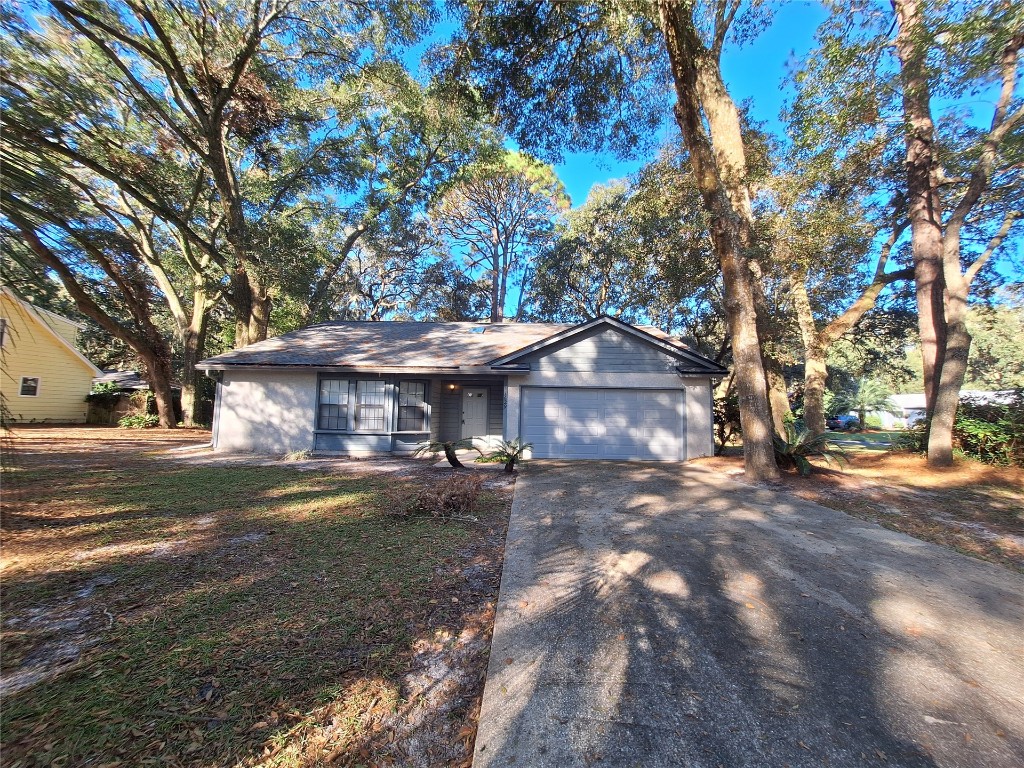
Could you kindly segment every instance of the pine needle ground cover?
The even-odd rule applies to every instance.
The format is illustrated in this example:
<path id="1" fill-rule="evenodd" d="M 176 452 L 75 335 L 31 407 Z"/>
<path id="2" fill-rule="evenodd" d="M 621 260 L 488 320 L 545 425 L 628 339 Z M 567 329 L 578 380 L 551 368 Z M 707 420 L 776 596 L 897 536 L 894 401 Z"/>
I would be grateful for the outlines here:
<path id="1" fill-rule="evenodd" d="M 275 766 L 418 764 L 459 765 L 469 761 L 493 612 L 511 485 L 485 490 L 476 509 L 478 522 L 394 518 L 386 515 L 384 486 L 437 482 L 430 473 L 397 478 L 304 471 L 286 466 L 194 465 L 133 451 L 112 462 L 110 453 L 65 448 L 42 462 L 22 461 L 5 471 L 3 547 L 3 747 L 6 766 L 136 765 Z"/>
<path id="2" fill-rule="evenodd" d="M 935 469 L 928 467 L 923 456 L 870 447 L 860 449 L 843 444 L 850 461 L 839 470 L 815 459 L 818 469 L 809 477 L 800 477 L 793 473 L 785 473 L 777 486 L 797 496 L 921 539 L 952 548 L 965 554 L 1024 572 L 1024 469 L 989 465 L 967 459 L 959 459 L 953 468 Z M 730 455 L 699 460 L 703 465 L 732 474 L 742 481 L 742 456 Z"/>

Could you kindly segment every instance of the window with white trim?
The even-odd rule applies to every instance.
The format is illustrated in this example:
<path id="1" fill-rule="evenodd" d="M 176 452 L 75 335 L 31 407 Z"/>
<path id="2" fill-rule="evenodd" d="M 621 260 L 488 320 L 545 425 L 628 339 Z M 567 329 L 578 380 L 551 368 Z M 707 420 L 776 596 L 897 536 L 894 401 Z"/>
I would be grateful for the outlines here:
<path id="1" fill-rule="evenodd" d="M 19 395 L 24 396 L 34 397 L 38 396 L 40 380 L 38 377 L 22 377 L 21 379 Z"/>
<path id="2" fill-rule="evenodd" d="M 399 381 L 398 386 L 398 407 L 397 430 L 423 432 L 427 431 L 426 381 Z"/>
<path id="3" fill-rule="evenodd" d="M 382 380 L 358 380 L 356 391 L 356 407 L 355 430 L 363 432 L 380 432 L 387 431 L 385 417 L 386 382 Z"/>
<path id="4" fill-rule="evenodd" d="M 324 430 L 348 431 L 349 411 L 349 381 L 345 379 L 322 378 L 320 382 L 319 399 L 318 428 Z"/>

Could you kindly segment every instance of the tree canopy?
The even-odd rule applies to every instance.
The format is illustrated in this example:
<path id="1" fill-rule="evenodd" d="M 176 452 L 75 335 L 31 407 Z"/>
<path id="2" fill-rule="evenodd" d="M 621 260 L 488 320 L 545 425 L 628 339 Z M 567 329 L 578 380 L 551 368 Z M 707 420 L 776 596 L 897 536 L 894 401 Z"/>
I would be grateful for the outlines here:
<path id="1" fill-rule="evenodd" d="M 772 5 L 754 0 L 588 0 L 584 2 L 475 0 L 444 9 L 431 2 L 268 0 L 100 0 L 86 4 L 47 0 L 0 10 L 0 159 L 5 167 L 0 209 L 4 281 L 26 297 L 89 320 L 92 348 L 105 364 L 144 366 L 157 394 L 163 424 L 171 426 L 171 383 L 181 383 L 187 424 L 200 418 L 201 383 L 194 366 L 203 356 L 319 321 L 397 319 L 579 322 L 604 314 L 655 325 L 732 368 L 722 388 L 740 410 L 747 470 L 756 478 L 775 477 L 772 434 L 782 437 L 794 404 L 813 433 L 824 430 L 825 398 L 863 378 L 903 386 L 916 348 L 929 409 L 931 461 L 951 461 L 951 429 L 961 386 L 1009 387 L 1022 381 L 1014 342 L 1020 330 L 1018 271 L 1005 257 L 1021 240 L 1024 103 L 1020 85 L 1024 11 L 1001 0 L 832 4 L 810 54 L 791 68 L 792 97 L 777 127 L 753 120 L 753 105 L 736 101 L 725 73 L 731 55 L 772 21 Z M 574 209 L 553 162 L 578 151 L 644 162 L 630 177 L 598 183 Z"/>

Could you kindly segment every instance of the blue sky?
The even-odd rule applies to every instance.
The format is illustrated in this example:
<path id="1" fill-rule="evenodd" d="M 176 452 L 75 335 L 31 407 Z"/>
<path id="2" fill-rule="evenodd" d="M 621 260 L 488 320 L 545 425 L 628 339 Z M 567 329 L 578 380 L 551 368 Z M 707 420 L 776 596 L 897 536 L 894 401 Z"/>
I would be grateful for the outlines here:
<path id="1" fill-rule="evenodd" d="M 778 135 L 784 134 L 784 125 L 780 118 L 787 101 L 794 96 L 788 74 L 812 48 L 817 27 L 826 19 L 827 11 L 817 0 L 775 0 L 773 22 L 753 40 L 742 46 L 728 45 L 722 59 L 723 74 L 731 95 L 737 103 L 749 102 L 753 117 Z M 672 117 L 669 112 L 654 148 L 645 154 L 626 160 L 619 160 L 611 154 L 566 153 L 564 162 L 554 165 L 571 198 L 574 208 L 582 204 L 593 185 L 629 176 L 653 159 L 657 146 L 675 135 L 675 127 L 670 124 Z M 996 269 L 1006 277 L 1015 281 L 1024 280 L 1024 239 L 1018 230 L 1005 244 Z M 449 21 L 438 25 L 432 40 L 447 36 L 454 31 L 454 24 Z M 429 44 L 429 40 L 411 51 L 407 60 L 412 64 Z M 984 120 L 991 119 L 987 110 Z"/>
<path id="2" fill-rule="evenodd" d="M 755 119 L 765 122 L 775 132 L 782 133 L 783 126 L 779 119 L 785 101 L 791 94 L 785 83 L 789 65 L 804 56 L 812 47 L 815 30 L 826 17 L 826 12 L 819 3 L 799 0 L 778 4 L 772 25 L 744 47 L 731 46 L 723 57 L 723 73 L 732 96 L 738 103 L 750 98 Z M 585 153 L 570 153 L 564 162 L 555 166 L 570 195 L 574 207 L 583 203 L 593 184 L 627 176 L 635 172 L 653 157 L 649 154 L 627 161 L 617 161 L 614 157 Z M 666 124 L 661 138 L 666 139 L 674 132 Z"/>

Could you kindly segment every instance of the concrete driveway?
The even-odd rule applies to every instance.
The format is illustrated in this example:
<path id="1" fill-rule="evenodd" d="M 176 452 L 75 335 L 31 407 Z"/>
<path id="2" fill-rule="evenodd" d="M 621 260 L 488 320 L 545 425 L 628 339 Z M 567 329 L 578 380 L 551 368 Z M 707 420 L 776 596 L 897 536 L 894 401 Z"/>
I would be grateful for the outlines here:
<path id="1" fill-rule="evenodd" d="M 739 484 L 709 470 L 676 464 L 532 462 L 516 487 L 491 655 L 473 768 L 569 766 L 1021 766 L 1024 760 L 1024 576 L 770 490 Z"/>

